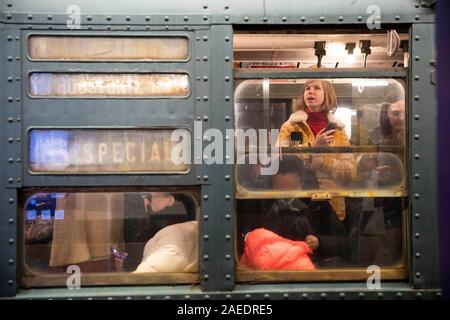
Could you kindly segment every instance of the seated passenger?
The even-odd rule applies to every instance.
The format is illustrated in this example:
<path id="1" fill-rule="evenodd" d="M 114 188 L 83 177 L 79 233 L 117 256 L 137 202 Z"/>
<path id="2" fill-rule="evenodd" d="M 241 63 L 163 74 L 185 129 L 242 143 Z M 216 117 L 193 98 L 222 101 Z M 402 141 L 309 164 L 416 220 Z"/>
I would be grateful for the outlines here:
<path id="1" fill-rule="evenodd" d="M 337 107 L 336 93 L 331 83 L 324 80 L 308 80 L 304 86 L 301 102 L 297 109 L 281 127 L 278 140 L 278 145 L 282 147 L 290 146 L 294 137 L 301 140 L 297 144 L 301 146 L 314 147 L 341 146 L 351 146 L 343 128 L 344 124 L 333 116 L 333 114 Z M 316 171 L 319 185 L 323 189 L 333 188 L 338 184 L 342 186 L 351 182 L 356 178 L 356 164 L 353 156 L 346 154 L 327 155 L 319 154 L 312 154 L 309 168 Z M 341 197 L 337 197 L 330 200 L 331 205 L 338 216 L 343 221 L 345 217 L 345 200 Z M 327 128 L 328 124 L 334 124 L 331 126 Z"/>
<path id="2" fill-rule="evenodd" d="M 271 230 L 281 236 L 293 240 L 301 240 L 306 242 L 313 252 L 311 257 L 318 267 L 325 266 L 347 266 L 352 258 L 352 244 L 350 238 L 350 228 L 354 228 L 357 224 L 352 215 L 347 216 L 342 222 L 338 217 L 328 201 L 312 201 L 309 199 L 278 199 L 273 205 L 266 215 L 264 221 L 264 227 Z M 273 188 L 277 190 L 301 190 L 306 182 L 302 179 L 303 171 L 298 168 L 302 168 L 301 161 L 295 156 L 289 156 L 280 161 L 279 173 L 273 176 Z M 308 183 L 314 184 L 315 177 L 309 176 Z"/>

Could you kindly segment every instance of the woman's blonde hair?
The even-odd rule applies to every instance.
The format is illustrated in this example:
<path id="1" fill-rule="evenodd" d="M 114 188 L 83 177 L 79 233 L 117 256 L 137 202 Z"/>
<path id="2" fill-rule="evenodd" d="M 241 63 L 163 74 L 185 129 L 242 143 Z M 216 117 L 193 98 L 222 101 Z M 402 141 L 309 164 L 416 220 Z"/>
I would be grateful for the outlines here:
<path id="1" fill-rule="evenodd" d="M 320 81 L 322 85 L 324 92 L 324 102 L 321 108 L 321 112 L 335 112 L 337 108 L 337 100 L 335 91 L 333 85 L 329 81 L 323 80 L 310 79 L 306 81 L 304 85 L 303 90 L 301 97 L 301 102 L 295 107 L 295 111 L 302 110 L 306 110 L 307 107 L 304 98 L 304 93 L 307 86 L 313 81 Z"/>

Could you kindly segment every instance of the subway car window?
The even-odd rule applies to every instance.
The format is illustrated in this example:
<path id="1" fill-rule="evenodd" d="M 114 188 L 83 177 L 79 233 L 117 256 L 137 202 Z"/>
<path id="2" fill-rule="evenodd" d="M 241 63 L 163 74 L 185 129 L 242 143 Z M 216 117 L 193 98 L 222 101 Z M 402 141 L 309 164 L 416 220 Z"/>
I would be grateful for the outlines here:
<path id="1" fill-rule="evenodd" d="M 77 73 L 50 73 L 40 72 L 38 73 L 31 73 L 29 77 L 30 87 L 30 96 L 35 97 L 92 97 L 96 98 L 113 97 L 186 97 L 189 95 L 189 80 L 187 74 L 159 74 L 155 73 L 151 74 L 121 74 Z"/>
<path id="2" fill-rule="evenodd" d="M 198 242 L 196 217 L 199 211 L 197 190 L 168 190 L 161 189 L 150 191 L 144 190 L 137 192 L 34 192 L 26 195 L 23 211 L 23 282 L 25 286 L 56 285 L 65 285 L 67 268 L 76 269 L 83 273 L 83 278 L 87 285 L 130 283 L 138 283 L 136 276 L 145 275 L 186 273 L 194 275 L 198 270 Z M 173 282 L 194 281 L 190 278 L 173 278 Z M 147 282 L 157 281 L 153 276 Z M 169 277 L 164 280 L 170 282 Z"/>
<path id="3" fill-rule="evenodd" d="M 172 173 L 185 174 L 189 172 L 191 165 L 183 163 L 173 163 L 171 155 L 172 149 L 176 143 L 170 139 L 174 130 L 162 129 L 143 130 L 135 129 L 120 130 L 116 129 L 31 129 L 29 133 L 29 170 L 34 173 L 58 173 L 62 174 L 73 173 L 77 174 L 88 173 L 92 174 L 113 173 L 161 173 L 168 174 Z M 187 134 L 190 133 L 185 129 L 179 129 Z"/>
<path id="4" fill-rule="evenodd" d="M 188 59 L 189 55 L 189 43 L 187 38 L 181 37 L 112 37 L 90 36 L 58 36 L 34 35 L 29 37 L 29 58 L 37 60 L 53 60 L 76 61 L 113 61 L 130 60 L 153 61 L 183 61 Z"/>
<path id="5" fill-rule="evenodd" d="M 407 165 L 405 158 L 405 84 L 403 80 L 383 78 L 371 79 L 351 78 L 341 79 L 269 79 L 241 80 L 235 88 L 235 125 L 247 133 L 244 147 L 237 143 L 236 187 L 237 207 L 236 258 L 238 271 L 308 271 L 357 269 L 375 265 L 397 273 L 394 277 L 404 277 L 406 253 Z M 278 162 L 276 171 L 269 174 L 262 172 L 270 166 L 260 160 L 261 151 L 270 150 L 273 146 L 281 148 L 277 158 L 271 157 Z M 268 146 L 264 146 L 251 133 L 266 128 Z M 343 279 L 338 272 L 330 278 Z M 346 273 L 347 279 L 352 279 L 352 274 Z M 276 130 L 276 140 L 271 133 Z M 322 277 L 330 277 L 328 273 Z"/>

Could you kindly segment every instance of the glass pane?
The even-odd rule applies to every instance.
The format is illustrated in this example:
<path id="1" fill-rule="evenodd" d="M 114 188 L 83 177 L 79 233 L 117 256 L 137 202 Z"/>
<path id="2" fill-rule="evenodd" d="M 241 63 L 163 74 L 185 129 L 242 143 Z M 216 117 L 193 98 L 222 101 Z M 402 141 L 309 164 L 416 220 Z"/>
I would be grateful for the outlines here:
<path id="1" fill-rule="evenodd" d="M 249 271 L 324 270 L 323 277 L 315 276 L 316 280 L 342 280 L 343 273 L 328 273 L 336 269 L 363 270 L 373 264 L 395 273 L 392 279 L 405 277 L 405 247 L 407 200 L 407 164 L 405 160 L 405 132 L 406 124 L 405 85 L 403 81 L 392 79 L 349 79 L 274 79 L 248 80 L 238 82 L 235 90 L 236 164 L 235 168 L 237 207 L 237 267 L 246 280 L 270 280 L 272 275 L 247 277 Z M 347 281 L 352 279 L 351 273 L 345 273 Z M 367 274 L 359 273 L 358 277 L 367 279 Z M 274 149 L 282 153 L 268 153 Z M 277 275 L 278 280 L 285 279 Z"/>
<path id="2" fill-rule="evenodd" d="M 177 164 L 172 161 L 172 149 L 177 142 L 171 140 L 171 135 L 176 130 L 160 129 L 147 130 L 87 129 L 32 129 L 30 133 L 30 170 L 37 173 L 125 173 L 179 173 L 183 174 L 189 171 L 190 166 L 186 164 Z M 186 132 L 186 137 L 189 133 L 188 130 L 178 129 Z"/>
<path id="3" fill-rule="evenodd" d="M 29 194 L 26 198 L 24 209 L 24 273 L 31 283 L 39 283 L 39 277 L 64 275 L 69 266 L 77 266 L 84 276 L 94 273 L 116 273 L 120 272 L 145 274 L 150 273 L 194 273 L 198 271 L 198 242 L 196 217 L 199 212 L 197 191 L 174 191 L 161 189 L 152 191 L 124 192 L 43 192 Z M 90 284 L 101 284 L 100 280 L 93 277 Z M 65 275 L 62 285 L 67 284 Z"/>
<path id="4" fill-rule="evenodd" d="M 35 96 L 74 97 L 96 97 L 100 98 L 105 97 L 186 97 L 189 93 L 189 84 L 188 75 L 184 74 L 101 74 L 87 73 L 83 74 L 69 73 L 32 73 L 30 76 L 30 95 Z"/>
<path id="5" fill-rule="evenodd" d="M 29 40 L 29 54 L 31 59 L 48 60 L 103 61 L 138 60 L 151 61 L 173 61 L 186 60 L 189 54 L 188 39 L 183 37 L 117 37 L 65 36 L 31 36 Z"/>

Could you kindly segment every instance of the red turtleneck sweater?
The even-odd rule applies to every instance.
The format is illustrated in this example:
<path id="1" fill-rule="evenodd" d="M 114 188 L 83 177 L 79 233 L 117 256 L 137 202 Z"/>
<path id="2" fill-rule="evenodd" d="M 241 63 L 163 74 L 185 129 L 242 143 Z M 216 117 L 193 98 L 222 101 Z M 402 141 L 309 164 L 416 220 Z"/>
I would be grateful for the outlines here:
<path id="1" fill-rule="evenodd" d="M 307 123 L 311 129 L 315 137 L 319 131 L 326 127 L 328 122 L 327 117 L 327 113 L 325 112 L 313 112 L 308 109 L 306 111 L 308 116 Z"/>

